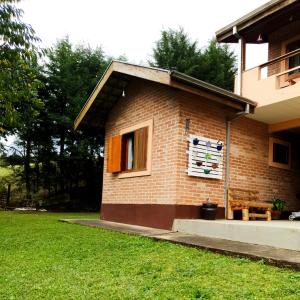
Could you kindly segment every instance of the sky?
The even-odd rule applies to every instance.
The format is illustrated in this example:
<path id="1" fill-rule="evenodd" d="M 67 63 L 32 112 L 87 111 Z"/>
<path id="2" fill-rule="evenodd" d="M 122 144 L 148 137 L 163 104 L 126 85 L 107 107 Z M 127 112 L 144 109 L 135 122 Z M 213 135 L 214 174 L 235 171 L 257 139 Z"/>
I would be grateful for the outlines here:
<path id="1" fill-rule="evenodd" d="M 215 32 L 225 26 L 267 2 L 266 0 L 211 0 L 207 1 L 201 0 L 153 0 L 149 1 L 141 0 L 62 0 L 23 0 L 17 5 L 24 10 L 23 20 L 32 25 L 38 37 L 42 38 L 42 47 L 49 47 L 54 45 L 56 41 L 68 35 L 70 40 L 74 44 L 84 44 L 93 47 L 101 46 L 106 55 L 117 57 L 124 54 L 130 62 L 145 65 L 150 58 L 155 41 L 159 39 L 161 30 L 170 28 L 175 29 L 181 26 L 189 35 L 192 40 L 197 40 L 200 47 L 205 47 L 210 39 L 215 36 Z M 247 68 L 253 67 L 267 61 L 267 48 L 263 45 L 247 49 Z M 11 135 L 7 144 L 11 144 L 15 138 Z M 235 52 L 238 48 L 233 46 Z"/>
<path id="2" fill-rule="evenodd" d="M 149 1 L 139 0 L 83 0 L 23 0 L 19 5 L 24 11 L 23 20 L 32 25 L 37 34 L 42 40 L 42 46 L 51 46 L 58 40 L 68 35 L 72 44 L 88 44 L 92 47 L 101 46 L 107 55 L 116 57 L 125 54 L 130 62 L 144 64 L 150 59 L 154 42 L 159 39 L 161 30 L 170 28 L 175 29 L 181 25 L 193 40 L 197 40 L 200 47 L 204 47 L 210 39 L 214 37 L 216 31 L 268 1 L 264 0 L 253 0 L 249 1 L 241 0 L 211 0 L 207 1 L 199 0 L 153 0 Z M 262 46 L 264 50 L 258 49 L 251 51 L 251 59 L 248 59 L 248 68 L 257 65 L 266 61 L 266 48 Z"/>

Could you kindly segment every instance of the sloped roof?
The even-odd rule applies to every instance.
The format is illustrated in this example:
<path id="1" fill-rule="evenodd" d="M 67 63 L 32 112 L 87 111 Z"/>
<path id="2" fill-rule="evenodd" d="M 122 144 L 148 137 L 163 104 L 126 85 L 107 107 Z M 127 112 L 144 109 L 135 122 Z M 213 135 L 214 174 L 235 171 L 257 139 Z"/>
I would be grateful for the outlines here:
<path id="1" fill-rule="evenodd" d="M 229 24 L 216 32 L 216 37 L 218 42 L 233 43 L 238 42 L 238 38 L 233 34 L 233 27 L 237 27 L 237 32 L 241 34 L 245 38 L 248 43 L 256 43 L 257 41 L 258 34 L 267 35 L 271 32 L 289 23 L 291 20 L 294 21 L 300 18 L 300 0 L 273 0 L 268 2 L 261 6 L 235 21 Z"/>
<path id="2" fill-rule="evenodd" d="M 208 99 L 214 101 L 230 106 L 238 110 L 242 110 L 245 106 L 245 104 L 249 104 L 252 109 L 256 106 L 255 102 L 205 82 L 176 71 L 171 71 L 163 69 L 144 66 L 118 61 L 112 61 L 86 102 L 75 120 L 74 125 L 75 129 L 83 124 L 88 127 L 104 128 L 106 117 L 109 111 L 121 96 L 123 91 L 126 87 L 132 78 L 138 78 L 158 83 L 167 86 L 191 93 L 199 95 Z"/>

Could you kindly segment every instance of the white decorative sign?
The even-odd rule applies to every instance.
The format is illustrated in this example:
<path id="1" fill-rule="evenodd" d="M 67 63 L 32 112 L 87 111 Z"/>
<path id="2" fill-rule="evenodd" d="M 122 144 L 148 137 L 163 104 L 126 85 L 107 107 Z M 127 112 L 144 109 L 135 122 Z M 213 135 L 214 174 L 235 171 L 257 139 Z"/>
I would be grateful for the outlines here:
<path id="1" fill-rule="evenodd" d="M 193 135 L 190 135 L 189 140 L 189 150 L 187 151 L 188 157 L 188 175 L 191 176 L 202 177 L 216 179 L 222 179 L 223 163 L 223 154 L 224 142 Z"/>

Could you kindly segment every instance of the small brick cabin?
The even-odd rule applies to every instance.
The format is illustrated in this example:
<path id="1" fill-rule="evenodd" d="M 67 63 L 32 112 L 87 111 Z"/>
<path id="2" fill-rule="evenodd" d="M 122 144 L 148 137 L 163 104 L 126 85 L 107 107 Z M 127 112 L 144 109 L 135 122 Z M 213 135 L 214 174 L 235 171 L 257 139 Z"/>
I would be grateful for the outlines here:
<path id="1" fill-rule="evenodd" d="M 292 166 L 288 169 L 276 168 L 269 165 L 270 137 L 267 124 L 262 123 L 251 119 L 256 103 L 227 91 L 175 71 L 170 71 L 113 61 L 101 79 L 75 121 L 75 128 L 92 128 L 99 131 L 105 129 L 105 148 L 103 190 L 101 210 L 101 219 L 117 222 L 170 229 L 175 218 L 201 218 L 200 205 L 208 199 L 218 203 L 218 218 L 224 218 L 227 197 L 226 188 L 231 187 L 258 190 L 262 199 L 270 199 L 274 194 L 288 201 L 288 209 L 297 209 L 297 196 L 300 179 L 296 156 L 298 144 L 292 146 Z M 286 133 L 284 136 L 272 136 L 294 144 L 296 139 Z"/>

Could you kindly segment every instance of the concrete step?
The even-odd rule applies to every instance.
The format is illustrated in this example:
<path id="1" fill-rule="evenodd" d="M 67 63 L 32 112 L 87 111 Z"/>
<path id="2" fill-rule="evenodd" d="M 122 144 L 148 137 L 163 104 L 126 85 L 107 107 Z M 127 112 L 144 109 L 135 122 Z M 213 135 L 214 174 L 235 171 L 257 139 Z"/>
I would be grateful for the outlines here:
<path id="1" fill-rule="evenodd" d="M 283 249 L 286 249 L 300 251 L 300 221 L 248 221 L 226 220 L 218 220 L 212 221 L 199 219 L 195 220 L 192 220 L 174 219 L 173 229 L 174 231 L 206 237 L 223 239 L 227 240 L 260 245 L 265 245 Z"/>

